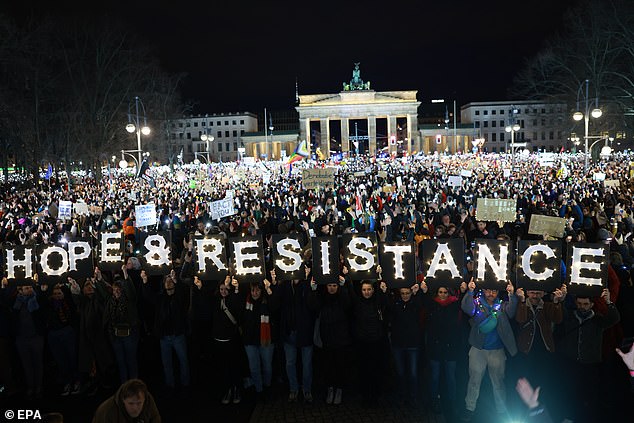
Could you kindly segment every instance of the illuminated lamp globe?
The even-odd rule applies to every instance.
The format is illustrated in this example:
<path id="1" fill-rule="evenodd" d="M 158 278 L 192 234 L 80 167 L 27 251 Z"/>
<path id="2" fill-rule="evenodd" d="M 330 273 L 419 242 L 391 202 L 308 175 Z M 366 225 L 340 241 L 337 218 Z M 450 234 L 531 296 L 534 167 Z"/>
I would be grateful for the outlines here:
<path id="1" fill-rule="evenodd" d="M 123 169 L 125 169 L 129 166 L 128 165 L 127 161 L 122 159 L 119 163 L 119 167 Z"/>
<path id="2" fill-rule="evenodd" d="M 596 108 L 591 111 L 591 116 L 594 118 L 598 118 L 602 116 L 602 110 L 598 108 Z"/>
<path id="3" fill-rule="evenodd" d="M 524 155 L 525 157 L 530 155 L 530 150 L 526 148 L 524 149 L 523 149 L 521 153 L 523 157 Z"/>
<path id="4" fill-rule="evenodd" d="M 131 133 L 135 132 L 136 128 L 134 124 L 130 123 L 128 124 L 127 124 L 125 128 L 127 132 Z"/>
<path id="5" fill-rule="evenodd" d="M 516 132 L 520 130 L 521 129 L 520 125 L 516 123 L 512 126 L 512 130 Z"/>
<path id="6" fill-rule="evenodd" d="M 509 133 L 512 131 L 512 127 L 509 125 L 505 127 L 505 131 Z"/>
<path id="7" fill-rule="evenodd" d="M 201 134 L 200 139 L 203 141 L 207 141 L 208 137 L 207 134 Z"/>
<path id="8" fill-rule="evenodd" d="M 199 159 L 195 159 L 193 163 L 196 165 L 199 165 L 201 163 Z"/>
<path id="9" fill-rule="evenodd" d="M 151 131 L 149 127 L 145 126 L 143 128 L 142 126 L 141 132 L 142 134 L 147 136 L 148 135 L 149 135 Z"/>
<path id="10" fill-rule="evenodd" d="M 578 111 L 573 114 L 573 118 L 575 121 L 579 121 L 583 119 L 583 113 L 582 113 L 579 111 Z"/>
<path id="11" fill-rule="evenodd" d="M 610 156 L 610 155 L 612 152 L 612 148 L 609 146 L 603 146 L 600 153 L 601 156 Z"/>

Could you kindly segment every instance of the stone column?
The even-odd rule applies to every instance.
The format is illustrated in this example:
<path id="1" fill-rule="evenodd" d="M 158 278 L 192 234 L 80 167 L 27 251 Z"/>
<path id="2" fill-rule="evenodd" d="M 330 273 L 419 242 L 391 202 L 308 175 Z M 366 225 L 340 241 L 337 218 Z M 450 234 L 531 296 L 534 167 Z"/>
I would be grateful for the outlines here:
<path id="1" fill-rule="evenodd" d="M 368 116 L 368 122 L 369 150 L 369 154 L 373 157 L 376 153 L 376 149 L 377 145 L 376 140 L 376 116 Z"/>
<path id="2" fill-rule="evenodd" d="M 397 133 L 397 129 L 396 116 L 389 115 L 387 116 L 388 132 L 388 139 L 389 153 L 391 154 L 397 150 L 398 146 L 398 144 L 392 145 L 389 140 L 393 137 L 392 136 L 396 137 L 398 135 Z"/>
<path id="3" fill-rule="evenodd" d="M 308 141 L 307 135 L 308 131 L 309 120 L 304 118 L 300 117 L 299 122 L 299 127 L 300 133 L 299 132 L 300 139 L 300 143 L 303 139 Z"/>
<path id="4" fill-rule="evenodd" d="M 408 154 L 412 154 L 413 137 L 416 133 L 416 128 L 414 127 L 416 122 L 416 116 L 414 116 L 408 113 L 407 118 L 407 146 L 406 146 Z"/>
<path id="5" fill-rule="evenodd" d="M 329 118 L 320 118 L 320 126 L 321 138 L 320 149 L 323 154 L 326 158 L 330 158 L 330 139 L 329 122 Z"/>
<path id="6" fill-rule="evenodd" d="M 310 123 L 310 119 L 308 118 L 304 118 L 306 119 L 300 120 L 300 127 L 302 122 L 303 122 L 303 135 L 301 131 L 300 134 L 300 143 L 304 140 L 306 140 L 306 144 L 309 154 L 312 153 L 311 148 L 311 142 Z"/>
<path id="7" fill-rule="evenodd" d="M 342 152 L 349 152 L 349 120 L 348 118 L 344 118 L 342 119 L 341 120 L 341 146 Z"/>

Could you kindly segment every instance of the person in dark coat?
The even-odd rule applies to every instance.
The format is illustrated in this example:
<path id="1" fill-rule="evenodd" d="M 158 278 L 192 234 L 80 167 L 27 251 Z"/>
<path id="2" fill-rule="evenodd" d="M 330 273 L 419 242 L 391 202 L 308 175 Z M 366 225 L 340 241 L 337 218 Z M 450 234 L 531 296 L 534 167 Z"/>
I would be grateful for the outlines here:
<path id="1" fill-rule="evenodd" d="M 84 376 L 83 385 L 86 393 L 95 393 L 99 385 L 107 385 L 110 374 L 113 369 L 114 361 L 112 352 L 103 323 L 105 304 L 110 294 L 99 269 L 95 268 L 94 278 L 87 278 L 82 287 L 73 279 L 70 280 L 73 299 L 77 307 L 79 320 L 78 357 L 78 371 Z"/>
<path id="2" fill-rule="evenodd" d="M 446 410 L 453 412 L 456 393 L 456 366 L 461 350 L 461 321 L 460 298 L 452 294 L 448 287 L 440 286 L 435 290 L 430 292 L 424 280 L 421 284 L 421 289 L 424 294 L 423 299 L 426 312 L 426 350 L 430 363 L 430 390 L 432 411 L 438 414 L 442 412 L 440 389 L 440 372 L 443 368 L 447 394 L 444 403 L 449 406 Z M 465 293 L 467 286 L 463 281 L 460 288 L 460 292 Z"/>
<path id="3" fill-rule="evenodd" d="M 387 310 L 389 318 L 391 347 L 398 378 L 399 396 L 413 405 L 418 404 L 418 365 L 422 335 L 422 330 L 420 316 L 423 304 L 422 295 L 418 295 L 419 286 L 416 282 L 411 288 L 398 288 L 398 297 L 394 299 L 389 298 Z"/>
<path id="4" fill-rule="evenodd" d="M 286 370 L 289 383 L 289 402 L 296 402 L 298 397 L 299 385 L 297 378 L 297 350 L 301 349 L 302 361 L 302 384 L 304 401 L 310 404 L 313 400 L 312 393 L 312 378 L 313 372 L 312 363 L 314 327 L 315 319 L 314 314 L 309 308 L 307 303 L 311 290 L 309 280 L 294 280 L 278 284 L 274 287 L 271 299 L 271 306 L 273 310 L 280 310 L 280 332 L 284 347 L 286 362 Z M 306 276 L 309 276 L 310 269 L 306 267 Z"/>
<path id="5" fill-rule="evenodd" d="M 319 333 L 322 345 L 325 365 L 325 381 L 328 388 L 326 398 L 326 404 L 341 404 L 346 372 L 346 363 L 352 341 L 350 333 L 348 313 L 351 307 L 351 302 L 346 279 L 344 275 L 339 275 L 339 283 L 329 283 L 320 289 L 314 281 L 311 284 L 310 307 L 318 313 L 319 319 Z M 347 274 L 347 270 L 344 266 L 343 274 Z"/>
<path id="6" fill-rule="evenodd" d="M 385 317 L 387 302 L 386 296 L 387 286 L 384 281 L 379 283 L 380 290 L 376 291 L 372 282 L 368 281 L 361 281 L 361 294 L 351 293 L 353 308 L 353 328 L 360 387 L 364 402 L 368 405 L 376 403 L 385 371 L 385 358 L 388 353 L 388 347 Z"/>
<path id="7" fill-rule="evenodd" d="M 92 423 L 129 423 L 133 422 L 154 423 L 161 423 L 161 417 L 155 401 L 144 382 L 138 379 L 131 379 L 120 386 L 120 387 L 114 395 L 104 401 L 97 409 L 93 418 Z"/>
<path id="8" fill-rule="evenodd" d="M 154 331 L 159 338 L 164 374 L 164 382 L 168 390 L 173 390 L 175 386 L 175 381 L 173 363 L 173 353 L 175 352 L 178 357 L 181 388 L 186 391 L 190 385 L 190 376 L 186 337 L 188 319 L 189 297 L 189 288 L 181 283 L 177 283 L 175 272 L 174 270 L 163 278 L 163 291 L 157 294 L 148 283 L 148 277 L 144 270 L 140 273 L 143 284 L 143 297 L 155 306 L 155 314 Z"/>
<path id="9" fill-rule="evenodd" d="M 214 353 L 218 367 L 218 378 L 224 395 L 221 401 L 222 404 L 227 404 L 232 401 L 236 404 L 241 402 L 241 394 L 239 388 L 241 381 L 241 369 L 242 363 L 239 359 L 244 354 L 239 332 L 239 319 L 240 305 L 239 288 L 237 280 L 228 275 L 225 279 L 224 283 L 220 284 L 213 298 L 212 313 L 212 336 L 214 340 Z M 195 276 L 195 285 L 200 283 Z"/>

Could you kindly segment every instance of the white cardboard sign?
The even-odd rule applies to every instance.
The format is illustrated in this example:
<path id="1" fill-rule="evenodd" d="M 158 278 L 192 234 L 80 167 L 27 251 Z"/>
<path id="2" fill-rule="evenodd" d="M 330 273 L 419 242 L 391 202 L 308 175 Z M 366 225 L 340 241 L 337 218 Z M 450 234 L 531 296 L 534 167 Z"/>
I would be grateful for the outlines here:
<path id="1" fill-rule="evenodd" d="M 157 215 L 155 206 L 153 202 L 143 205 L 135 205 L 135 214 L 136 218 L 135 221 L 136 227 L 151 226 L 157 224 Z"/>

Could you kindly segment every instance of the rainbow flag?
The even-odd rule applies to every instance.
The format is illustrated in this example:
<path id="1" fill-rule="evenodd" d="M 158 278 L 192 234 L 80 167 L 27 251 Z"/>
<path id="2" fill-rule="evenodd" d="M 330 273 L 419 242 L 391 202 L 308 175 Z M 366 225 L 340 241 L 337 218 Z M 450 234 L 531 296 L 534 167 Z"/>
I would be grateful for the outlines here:
<path id="1" fill-rule="evenodd" d="M 299 161 L 309 156 L 309 152 L 307 147 L 306 140 L 303 140 L 295 149 L 294 151 L 289 157 L 287 164 L 291 164 L 297 161 Z"/>

